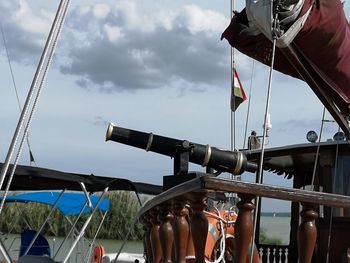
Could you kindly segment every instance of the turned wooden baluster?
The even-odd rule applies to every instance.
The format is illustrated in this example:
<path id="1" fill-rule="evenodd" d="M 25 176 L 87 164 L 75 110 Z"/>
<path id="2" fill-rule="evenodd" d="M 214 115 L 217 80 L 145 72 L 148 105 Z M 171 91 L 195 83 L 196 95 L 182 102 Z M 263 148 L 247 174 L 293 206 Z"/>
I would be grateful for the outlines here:
<path id="1" fill-rule="evenodd" d="M 151 239 L 151 233 L 152 225 L 150 221 L 151 219 L 149 214 L 147 214 L 143 217 L 142 224 L 143 222 L 143 227 L 145 232 L 144 237 L 144 247 L 146 252 L 146 256 L 147 262 L 151 263 L 152 261 L 152 251 L 151 242 L 150 237 Z"/>
<path id="2" fill-rule="evenodd" d="M 312 259 L 313 253 L 315 247 L 317 235 L 317 229 L 315 223 L 315 219 L 318 218 L 318 214 L 315 210 L 316 206 L 312 204 L 302 204 L 303 208 L 300 214 L 302 219 L 301 223 L 298 230 L 298 243 L 299 263 L 310 263 Z"/>
<path id="3" fill-rule="evenodd" d="M 187 263 L 195 263 L 195 251 L 192 237 L 191 232 L 191 228 L 188 230 L 190 231 L 188 239 L 187 247 L 186 260 Z M 188 204 L 187 206 L 187 210 L 188 214 L 187 213 L 186 219 L 190 226 L 190 220 L 192 212 L 191 208 Z"/>
<path id="4" fill-rule="evenodd" d="M 174 227 L 175 252 L 175 262 L 180 263 L 185 263 L 186 261 L 186 257 L 188 240 L 190 231 L 189 230 L 189 225 L 187 220 L 188 214 L 188 210 L 186 207 L 186 200 L 182 199 L 179 199 L 174 201 L 174 210 L 175 218 L 173 227 Z"/>
<path id="5" fill-rule="evenodd" d="M 237 195 L 242 199 L 237 205 L 239 211 L 238 216 L 235 225 L 235 239 L 236 261 L 234 262 L 241 263 L 247 263 L 247 257 L 250 252 L 250 246 L 252 239 L 253 229 L 252 210 L 256 207 L 252 202 L 253 196 L 247 195 Z"/>
<path id="6" fill-rule="evenodd" d="M 187 250 L 186 263 L 195 263 L 195 251 L 192 237 L 191 232 L 190 230 L 190 234 L 188 240 L 187 246 Z"/>
<path id="7" fill-rule="evenodd" d="M 162 262 L 165 263 L 171 263 L 173 262 L 172 257 L 172 251 L 174 239 L 174 235 L 173 228 L 172 226 L 174 217 L 171 211 L 171 203 L 166 203 L 161 206 L 159 213 L 159 219 L 161 223 L 160 225 L 159 234 L 161 244 L 162 252 Z"/>
<path id="8" fill-rule="evenodd" d="M 196 256 L 195 263 L 205 263 L 205 248 L 208 231 L 208 220 L 203 211 L 207 206 L 207 198 L 205 193 L 195 193 L 191 195 L 190 207 L 191 205 L 192 214 L 190 220 L 191 233 L 194 247 L 195 251 L 195 258 Z"/>
<path id="9" fill-rule="evenodd" d="M 150 215 L 151 219 L 150 222 L 152 223 L 152 227 L 150 237 L 151 246 L 152 250 L 152 263 L 160 263 L 161 261 L 162 256 L 161 245 L 159 235 L 160 222 L 158 219 L 159 208 L 155 208 L 150 211 Z"/>

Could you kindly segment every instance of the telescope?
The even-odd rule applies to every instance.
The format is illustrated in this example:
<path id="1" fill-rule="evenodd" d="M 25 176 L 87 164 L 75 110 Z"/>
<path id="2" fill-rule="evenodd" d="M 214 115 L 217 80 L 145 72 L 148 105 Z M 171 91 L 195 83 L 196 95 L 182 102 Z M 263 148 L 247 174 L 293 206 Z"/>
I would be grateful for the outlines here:
<path id="1" fill-rule="evenodd" d="M 110 140 L 138 148 L 164 155 L 174 157 L 181 152 L 188 152 L 190 162 L 214 169 L 219 172 L 228 172 L 235 175 L 242 174 L 244 171 L 253 172 L 257 171 L 257 164 L 252 162 L 247 161 L 246 157 L 242 152 L 223 150 L 207 145 L 198 144 L 184 140 L 180 140 L 157 135 L 115 126 L 110 122 L 106 134 L 106 141 Z"/>

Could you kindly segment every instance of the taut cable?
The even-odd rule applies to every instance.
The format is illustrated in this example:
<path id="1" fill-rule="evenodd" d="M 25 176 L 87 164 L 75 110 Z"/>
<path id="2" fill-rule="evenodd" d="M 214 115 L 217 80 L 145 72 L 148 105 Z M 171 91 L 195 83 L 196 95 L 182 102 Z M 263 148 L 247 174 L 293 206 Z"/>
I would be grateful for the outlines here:
<path id="1" fill-rule="evenodd" d="M 265 142 L 266 137 L 267 133 L 267 122 L 270 103 L 271 92 L 272 86 L 272 79 L 274 64 L 276 47 L 277 37 L 277 30 L 278 8 L 278 3 L 276 3 L 276 12 L 274 20 L 273 31 L 272 55 L 269 75 L 268 86 L 266 101 L 265 113 L 264 120 L 263 130 L 262 145 L 259 165 L 258 170 L 258 174 L 257 183 L 262 184 L 263 182 L 263 164 L 264 160 Z M 257 197 L 255 203 L 256 207 L 254 211 L 253 228 L 253 232 L 251 244 L 254 243 L 257 225 L 257 217 L 259 209 L 260 197 Z M 253 263 L 254 247 L 252 244 L 251 248 L 250 255 L 252 255 L 250 259 L 250 263 Z M 273 0 L 271 0 L 271 4 L 273 5 Z"/>
<path id="2" fill-rule="evenodd" d="M 0 214 L 1 214 L 11 182 L 13 178 L 14 174 L 23 146 L 23 144 L 28 133 L 32 118 L 35 111 L 48 70 L 51 63 L 59 35 L 61 31 L 68 7 L 70 1 L 62 0 L 59 6 L 52 26 L 42 55 L 28 95 L 27 99 L 17 126 L 16 132 L 15 133 L 6 158 L 6 161 L 2 168 L 0 180 L 0 190 L 3 183 L 16 145 L 18 140 L 19 134 L 22 128 L 26 118 L 26 115 L 29 110 L 31 101 L 37 86 L 38 78 L 41 73 L 42 69 L 45 65 L 44 73 L 42 74 L 40 82 L 30 113 L 19 148 L 18 149 L 15 161 L 11 171 L 11 173 L 7 183 L 6 189 L 0 207 Z M 48 60 L 46 58 L 48 54 Z"/>
<path id="3" fill-rule="evenodd" d="M 247 133 L 249 118 L 250 114 L 250 110 L 252 95 L 253 80 L 254 76 L 255 65 L 255 61 L 256 60 L 252 59 L 253 63 L 252 65 L 251 78 L 249 91 L 248 102 L 248 107 L 247 111 L 245 127 L 244 138 L 243 145 L 242 149 L 245 149 Z"/>

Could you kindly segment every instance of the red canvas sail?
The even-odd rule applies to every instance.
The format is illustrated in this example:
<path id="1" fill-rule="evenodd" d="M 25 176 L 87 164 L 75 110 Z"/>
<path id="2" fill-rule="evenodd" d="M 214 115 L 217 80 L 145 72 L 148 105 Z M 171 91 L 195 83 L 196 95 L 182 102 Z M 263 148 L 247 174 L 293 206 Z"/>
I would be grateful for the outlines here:
<path id="1" fill-rule="evenodd" d="M 343 9 L 342 3 L 338 0 L 299 0 L 302 4 L 295 20 L 305 17 L 304 21 L 300 30 L 287 45 L 280 44 L 276 50 L 274 68 L 281 72 L 306 81 L 320 98 L 322 102 L 327 101 L 335 105 L 338 110 L 344 115 L 349 115 L 350 95 L 350 28 Z M 272 46 L 272 42 L 266 33 L 260 30 L 261 25 L 254 26 L 248 8 L 236 14 L 228 27 L 223 33 L 222 37 L 228 40 L 231 45 L 247 55 L 267 65 L 270 65 Z M 294 26 L 290 22 L 289 27 Z"/>

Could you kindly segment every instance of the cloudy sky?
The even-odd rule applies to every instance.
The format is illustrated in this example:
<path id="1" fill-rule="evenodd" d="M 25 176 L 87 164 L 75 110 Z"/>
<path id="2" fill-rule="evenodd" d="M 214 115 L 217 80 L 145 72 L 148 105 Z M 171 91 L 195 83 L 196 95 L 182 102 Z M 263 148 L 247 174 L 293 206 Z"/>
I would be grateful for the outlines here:
<path id="1" fill-rule="evenodd" d="M 147 0 L 89 1 L 75 0 L 70 7 L 67 18 L 34 120 L 30 134 L 30 143 L 38 166 L 66 171 L 127 178 L 132 180 L 161 184 L 163 175 L 172 173 L 172 162 L 169 158 L 110 142 L 104 142 L 108 121 L 120 126 L 230 149 L 230 49 L 226 41 L 220 41 L 221 34 L 229 23 L 230 5 L 229 0 L 218 0 L 214 2 L 209 0 L 193 1 Z M 0 2 L 0 20 L 6 39 L 21 103 L 24 102 L 59 1 L 17 0 Z M 309 88 L 303 82 L 274 72 L 270 113 L 273 128 L 270 133 L 269 147 L 306 142 L 305 135 L 309 129 L 319 130 L 323 107 Z M 19 115 L 19 111 L 2 38 L 0 44 L 0 77 L 2 93 L 0 107 L 0 156 L 4 161 Z M 252 89 L 251 114 L 247 131 L 255 130 L 261 135 L 268 77 L 268 68 L 256 62 Z M 252 60 L 236 52 L 235 59 L 237 69 L 245 89 L 248 94 L 251 78 Z M 236 114 L 236 148 L 242 148 L 247 107 L 247 103 L 241 105 Z M 338 130 L 334 123 L 326 123 L 324 138 L 329 138 Z M 267 182 L 274 184 L 285 184 L 284 180 L 275 175 L 267 175 Z M 21 159 L 21 164 L 29 164 L 27 147 Z M 242 178 L 250 180 L 254 179 L 254 174 L 245 174 Z M 241 9 L 243 1 L 238 1 L 236 8 Z M 349 14 L 349 4 L 345 3 L 345 10 Z M 202 167 L 192 166 L 198 171 Z"/>

